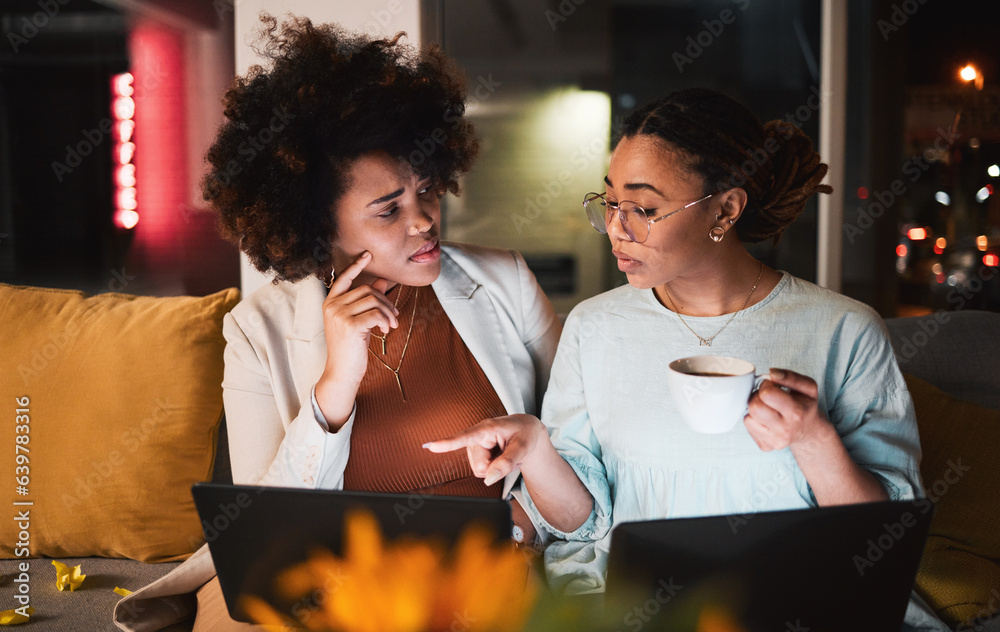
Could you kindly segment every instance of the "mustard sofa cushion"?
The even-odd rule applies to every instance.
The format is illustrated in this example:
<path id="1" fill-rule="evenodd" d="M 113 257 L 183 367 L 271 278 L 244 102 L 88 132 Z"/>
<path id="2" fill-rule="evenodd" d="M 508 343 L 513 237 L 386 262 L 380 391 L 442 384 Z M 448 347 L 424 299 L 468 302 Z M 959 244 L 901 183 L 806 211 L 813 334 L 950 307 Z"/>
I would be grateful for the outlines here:
<path id="1" fill-rule="evenodd" d="M 2 487 L 3 504 L 27 515 L 27 520 L 0 520 L 0 556 L 82 557 L 92 555 L 150 561 L 185 559 L 204 540 L 190 492 L 191 484 L 211 479 L 222 405 L 223 350 L 222 317 L 238 303 L 239 293 L 234 287 L 205 297 L 147 297 L 108 293 L 91 296 L 81 292 L 0 284 L 0 355 L 5 369 L 0 373 L 0 401 L 5 409 L 0 440 L 14 459 L 3 459 L 20 479 Z"/>
<path id="2" fill-rule="evenodd" d="M 927 382 L 910 374 L 904 374 L 915 408 L 923 453 L 921 472 L 927 498 L 937 506 L 916 581 L 916 589 L 947 623 L 954 625 L 972 618 L 984 618 L 997 609 L 1000 589 L 1000 462 L 996 455 L 1000 440 L 1000 412 L 956 399 Z"/>

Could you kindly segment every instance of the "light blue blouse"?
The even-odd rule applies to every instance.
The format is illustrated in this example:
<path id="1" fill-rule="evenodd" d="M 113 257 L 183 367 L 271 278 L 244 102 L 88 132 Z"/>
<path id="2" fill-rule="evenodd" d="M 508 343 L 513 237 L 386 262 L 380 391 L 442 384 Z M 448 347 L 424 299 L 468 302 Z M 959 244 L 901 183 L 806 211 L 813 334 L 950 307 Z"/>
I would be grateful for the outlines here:
<path id="1" fill-rule="evenodd" d="M 569 534 L 547 524 L 523 488 L 526 509 L 552 540 L 545 552 L 546 570 L 553 588 L 571 594 L 603 590 L 611 527 L 619 522 L 795 509 L 816 506 L 815 498 L 789 449 L 767 452 L 760 450 L 742 424 L 722 435 L 698 434 L 687 427 L 674 407 L 666 381 L 669 362 L 696 354 L 734 356 L 752 362 L 760 375 L 772 367 L 789 369 L 816 379 L 819 389 L 819 407 L 833 423 L 852 459 L 879 478 L 893 500 L 923 496 L 919 471 L 920 448 L 912 402 L 898 368 L 881 318 L 868 306 L 785 273 L 767 298 L 740 312 L 708 348 L 654 297 L 653 291 L 624 286 L 582 302 L 569 314 L 556 355 L 541 414 L 553 443 L 594 497 L 594 510 L 582 526 Z M 730 317 L 684 318 L 703 338 L 713 335 Z"/>

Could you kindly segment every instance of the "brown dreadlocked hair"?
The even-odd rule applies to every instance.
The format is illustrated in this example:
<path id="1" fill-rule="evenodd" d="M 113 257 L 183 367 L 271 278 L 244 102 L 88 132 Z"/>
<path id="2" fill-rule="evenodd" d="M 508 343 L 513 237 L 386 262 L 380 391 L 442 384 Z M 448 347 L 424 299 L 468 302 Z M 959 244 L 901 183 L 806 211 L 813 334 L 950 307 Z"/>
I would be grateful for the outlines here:
<path id="1" fill-rule="evenodd" d="M 679 153 L 683 165 L 703 178 L 706 195 L 739 186 L 746 191 L 748 200 L 740 220 L 734 227 L 740 240 L 746 243 L 755 243 L 770 239 L 777 243 L 782 233 L 803 210 L 808 199 L 815 193 L 832 193 L 832 187 L 820 183 L 828 170 L 806 134 L 791 123 L 775 120 L 762 124 L 750 110 L 723 94 L 713 90 L 696 88 L 675 92 L 632 113 L 624 122 L 623 137 L 649 135 L 657 137 Z"/>

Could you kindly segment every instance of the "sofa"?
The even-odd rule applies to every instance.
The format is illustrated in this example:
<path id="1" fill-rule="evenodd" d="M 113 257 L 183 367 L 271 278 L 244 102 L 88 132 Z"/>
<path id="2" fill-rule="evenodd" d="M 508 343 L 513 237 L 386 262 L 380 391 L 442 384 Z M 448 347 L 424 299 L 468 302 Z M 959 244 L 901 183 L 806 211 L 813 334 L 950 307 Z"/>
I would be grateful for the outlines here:
<path id="1" fill-rule="evenodd" d="M 190 493 L 191 484 L 208 479 L 231 482 L 222 401 L 223 317 L 240 301 L 235 287 L 204 297 L 147 297 L 108 293 L 89 296 L 79 291 L 0 285 L 0 401 L 6 403 L 1 435 L 9 455 L 13 444 L 21 449 L 14 459 L 0 459 L 7 482 L 4 506 L 9 508 L 0 525 L 0 612 L 18 607 L 25 592 L 34 610 L 28 630 L 113 631 L 112 607 L 121 598 L 114 589 L 135 590 L 162 576 L 200 546 L 203 536 Z M 56 570 L 49 558 L 57 559 L 87 576 L 77 589 L 56 590 Z M 41 557 L 25 559 L 26 550 Z"/>
<path id="2" fill-rule="evenodd" d="M 35 608 L 28 630 L 116 630 L 110 617 L 120 589 L 135 590 L 167 573 L 200 545 L 200 528 L 188 490 L 195 481 L 232 482 L 221 397 L 222 318 L 240 299 L 234 288 L 205 297 L 148 298 L 0 285 L 0 320 L 6 334 L 0 338 L 0 398 L 10 419 L 18 408 L 27 412 L 30 477 L 29 495 L 11 497 L 5 505 L 30 499 L 31 518 L 28 536 L 37 558 L 17 557 L 18 528 L 6 527 L 0 564 L 0 611 L 19 606 L 14 596 L 29 582 L 30 605 Z M 900 364 L 913 391 L 925 452 L 923 475 L 928 486 L 945 479 L 939 470 L 958 459 L 972 466 L 967 474 L 938 494 L 937 511 L 916 588 L 944 619 L 964 630 L 1000 631 L 1000 561 L 997 511 L 998 468 L 989 460 L 1000 443 L 1000 314 L 967 311 L 886 320 Z M 49 558 L 80 569 L 87 577 L 76 591 L 56 589 L 56 571 Z M 17 441 L 14 424 L 6 423 L 2 435 L 8 446 Z M 169 630 L 191 630 L 191 620 L 173 625 Z M 28 582 L 23 582 L 19 564 L 29 562 Z"/>

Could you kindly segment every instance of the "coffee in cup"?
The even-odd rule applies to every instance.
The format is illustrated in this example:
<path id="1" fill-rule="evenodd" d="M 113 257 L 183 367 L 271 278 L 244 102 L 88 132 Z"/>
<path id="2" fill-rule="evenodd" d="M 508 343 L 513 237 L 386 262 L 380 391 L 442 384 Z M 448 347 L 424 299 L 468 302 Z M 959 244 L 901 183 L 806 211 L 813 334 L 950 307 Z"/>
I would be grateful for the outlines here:
<path id="1" fill-rule="evenodd" d="M 685 423 L 693 430 L 700 433 L 717 434 L 728 432 L 746 416 L 749 398 L 765 377 L 756 375 L 756 369 L 750 362 L 736 358 L 721 356 L 695 356 L 678 359 L 670 363 L 668 373 L 668 383 L 675 406 Z"/>

